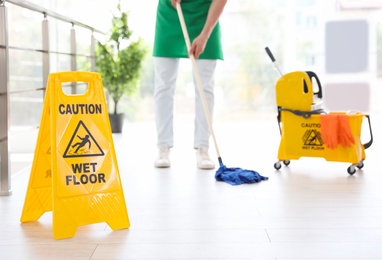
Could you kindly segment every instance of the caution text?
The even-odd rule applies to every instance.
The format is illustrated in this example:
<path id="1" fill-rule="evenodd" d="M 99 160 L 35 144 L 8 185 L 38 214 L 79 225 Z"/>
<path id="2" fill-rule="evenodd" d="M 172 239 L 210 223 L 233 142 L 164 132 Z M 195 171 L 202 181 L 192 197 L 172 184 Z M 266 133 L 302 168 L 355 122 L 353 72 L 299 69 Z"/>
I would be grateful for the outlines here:
<path id="1" fill-rule="evenodd" d="M 306 127 L 311 128 L 320 128 L 321 126 L 321 124 L 319 123 L 303 123 L 302 122 L 301 127 L 306 128 Z"/>
<path id="2" fill-rule="evenodd" d="M 62 114 L 102 114 L 102 105 L 100 104 L 60 104 L 58 108 L 59 113 Z"/>

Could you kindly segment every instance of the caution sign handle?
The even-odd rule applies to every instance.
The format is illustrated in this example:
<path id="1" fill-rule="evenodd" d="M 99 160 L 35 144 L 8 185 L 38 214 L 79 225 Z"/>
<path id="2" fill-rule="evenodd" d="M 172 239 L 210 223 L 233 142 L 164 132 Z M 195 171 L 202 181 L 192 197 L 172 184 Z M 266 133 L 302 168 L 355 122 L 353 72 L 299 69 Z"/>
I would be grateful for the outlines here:
<path id="1" fill-rule="evenodd" d="M 88 72 L 78 71 L 74 71 L 76 72 L 62 72 L 57 75 L 57 79 L 59 79 L 62 83 L 69 82 L 91 82 L 95 80 L 96 80 L 99 75 L 100 74 L 96 74 Z"/>

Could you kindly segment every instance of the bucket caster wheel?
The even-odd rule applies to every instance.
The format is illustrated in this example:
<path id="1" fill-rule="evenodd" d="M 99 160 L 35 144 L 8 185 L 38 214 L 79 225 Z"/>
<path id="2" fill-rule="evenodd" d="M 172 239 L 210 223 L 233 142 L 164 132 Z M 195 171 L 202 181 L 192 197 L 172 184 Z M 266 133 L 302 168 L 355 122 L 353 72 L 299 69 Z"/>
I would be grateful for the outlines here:
<path id="1" fill-rule="evenodd" d="M 356 167 L 359 169 L 361 169 L 365 166 L 364 165 L 363 161 L 360 161 L 357 165 Z"/>
<path id="2" fill-rule="evenodd" d="M 347 172 L 351 175 L 353 175 L 356 171 L 356 170 L 354 165 L 352 165 L 347 168 Z"/>
<path id="3" fill-rule="evenodd" d="M 277 171 L 278 170 L 281 168 L 281 164 L 279 160 L 278 162 L 274 163 L 274 167 Z"/>
<path id="4" fill-rule="evenodd" d="M 285 166 L 288 166 L 290 164 L 290 160 L 284 160 L 283 162 Z"/>

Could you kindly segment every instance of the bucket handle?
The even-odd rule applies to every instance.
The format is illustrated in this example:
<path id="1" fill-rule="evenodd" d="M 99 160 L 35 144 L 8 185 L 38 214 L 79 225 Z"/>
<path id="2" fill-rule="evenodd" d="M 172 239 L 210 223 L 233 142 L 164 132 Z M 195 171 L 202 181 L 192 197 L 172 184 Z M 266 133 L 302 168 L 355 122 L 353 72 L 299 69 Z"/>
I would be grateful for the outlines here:
<path id="1" fill-rule="evenodd" d="M 371 126 L 370 117 L 369 115 L 365 115 L 366 119 L 367 117 L 368 122 L 370 135 L 370 139 L 367 143 L 363 144 L 364 149 L 366 149 L 370 147 L 372 145 L 373 141 L 373 137 L 372 130 Z"/>
<path id="2" fill-rule="evenodd" d="M 296 116 L 300 116 L 306 119 L 310 118 L 312 114 L 318 114 L 327 113 L 322 109 L 320 109 L 312 111 L 305 111 L 295 110 L 283 108 L 279 106 L 277 107 L 278 111 L 277 120 L 278 122 L 280 134 L 282 133 L 281 130 L 281 111 L 285 111 L 290 112 L 296 115 Z"/>

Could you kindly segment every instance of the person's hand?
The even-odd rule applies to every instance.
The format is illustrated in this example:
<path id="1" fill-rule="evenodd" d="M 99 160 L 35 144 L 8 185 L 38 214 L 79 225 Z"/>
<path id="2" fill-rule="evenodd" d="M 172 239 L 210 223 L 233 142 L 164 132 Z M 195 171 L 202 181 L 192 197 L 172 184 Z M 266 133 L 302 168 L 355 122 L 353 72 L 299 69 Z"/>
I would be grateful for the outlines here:
<path id="1" fill-rule="evenodd" d="M 190 48 L 189 53 L 190 57 L 192 54 L 196 60 L 204 50 L 206 46 L 208 38 L 208 37 L 205 36 L 201 34 L 195 38 L 192 43 Z"/>
<path id="2" fill-rule="evenodd" d="M 176 4 L 179 3 L 180 5 L 181 1 L 182 0 L 171 0 L 171 2 L 174 8 L 176 8 Z"/>

